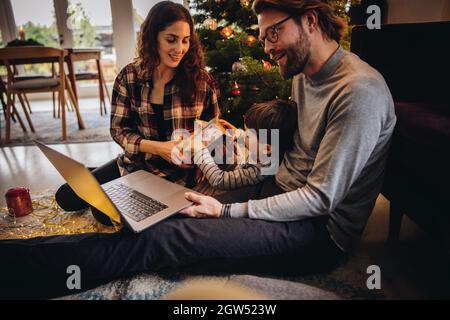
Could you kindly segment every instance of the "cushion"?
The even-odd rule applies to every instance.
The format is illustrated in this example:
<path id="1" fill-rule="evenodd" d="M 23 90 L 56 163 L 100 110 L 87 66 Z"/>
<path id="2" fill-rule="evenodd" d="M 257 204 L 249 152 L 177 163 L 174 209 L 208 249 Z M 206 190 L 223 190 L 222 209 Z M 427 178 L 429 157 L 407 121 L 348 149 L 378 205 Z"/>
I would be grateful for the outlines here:
<path id="1" fill-rule="evenodd" d="M 76 76 L 76 80 L 87 80 L 98 79 L 98 73 L 86 72 L 84 73 L 76 73 L 75 78 Z"/>
<path id="2" fill-rule="evenodd" d="M 388 190 L 396 190 L 406 194 L 410 192 L 408 187 L 415 188 L 421 186 L 424 193 L 429 189 L 434 199 L 445 198 L 444 194 L 445 186 L 450 178 L 450 156 L 449 152 L 450 148 L 450 107 L 444 105 L 398 102 L 394 104 L 397 117 L 397 122 L 391 146 L 383 191 L 384 195 L 392 193 Z"/>
<path id="3" fill-rule="evenodd" d="M 53 78 L 51 74 L 41 75 L 35 75 L 31 74 L 29 75 L 25 75 L 15 76 L 14 79 L 16 82 L 20 81 L 36 79 L 41 79 L 45 78 L 46 79 Z"/>
<path id="4" fill-rule="evenodd" d="M 52 78 L 48 79 L 44 78 L 40 78 L 42 79 L 37 79 L 25 80 L 14 83 L 10 86 L 10 89 L 15 90 L 31 90 L 38 89 L 51 88 L 59 86 L 60 82 L 60 78 Z"/>
<path id="5" fill-rule="evenodd" d="M 450 105 L 424 103 L 402 102 L 395 102 L 395 111 L 397 118 L 397 129 L 396 134 L 408 139 L 418 144 L 445 151 L 450 149 Z"/>

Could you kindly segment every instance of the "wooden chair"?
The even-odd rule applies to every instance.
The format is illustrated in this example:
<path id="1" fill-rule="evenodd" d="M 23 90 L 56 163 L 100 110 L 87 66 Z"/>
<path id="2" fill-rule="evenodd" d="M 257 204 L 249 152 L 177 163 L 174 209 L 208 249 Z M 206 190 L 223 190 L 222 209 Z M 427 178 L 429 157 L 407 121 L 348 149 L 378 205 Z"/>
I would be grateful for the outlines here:
<path id="1" fill-rule="evenodd" d="M 7 105 L 5 97 L 6 97 L 6 86 L 3 81 L 2 77 L 0 77 L 0 102 L 1 104 L 4 117 L 6 120 L 6 113 Z M 28 132 L 16 108 L 14 103 L 12 103 L 12 105 L 11 120 L 14 122 L 19 121 L 19 123 L 21 127 L 24 132 Z M 0 123 L 0 142 L 1 140 L 1 132 L 2 128 L 1 127 L 1 120 Z M 0 113 L 0 120 L 1 118 L 1 114 L 3 113 Z M 24 108 L 23 104 L 22 107 Z"/>
<path id="2" fill-rule="evenodd" d="M 100 115 L 107 114 L 107 111 L 105 99 L 105 94 L 108 99 L 111 105 L 111 99 L 103 74 L 100 63 L 102 50 L 93 48 L 91 49 L 84 49 L 70 48 L 66 50 L 68 50 L 69 54 L 66 60 L 68 61 L 69 74 L 72 86 L 74 89 L 75 97 L 78 98 L 75 81 L 98 80 L 99 87 L 100 109 Z M 89 60 L 95 60 L 97 72 L 82 72 L 76 73 L 74 69 L 74 63 L 77 61 L 86 61 Z"/>
<path id="3" fill-rule="evenodd" d="M 58 76 L 56 72 L 55 62 L 51 62 L 51 69 L 52 71 L 50 75 L 39 75 L 41 74 L 36 75 L 20 74 L 18 69 L 15 65 L 13 69 L 14 71 L 14 82 L 37 79 L 44 79 L 55 78 Z M 29 113 L 33 114 L 30 103 L 26 94 L 18 96 L 21 102 L 24 102 L 27 108 Z M 57 97 L 55 92 L 52 92 L 53 112 L 53 117 L 56 118 L 56 99 Z M 69 111 L 74 111 L 74 108 L 67 105 Z M 60 118 L 59 114 L 59 110 L 60 106 L 58 104 L 58 118 Z M 59 102 L 59 97 L 58 100 Z"/>
<path id="4" fill-rule="evenodd" d="M 59 49 L 39 46 L 23 46 L 21 47 L 13 47 L 0 49 L 0 60 L 6 67 L 8 74 L 8 79 L 6 87 L 7 104 L 6 111 L 6 126 L 5 143 L 10 143 L 10 132 L 12 108 L 14 101 L 14 96 L 28 93 L 45 92 L 57 92 L 59 95 L 59 102 L 61 106 L 66 105 L 65 93 L 65 89 L 68 89 L 69 96 L 73 101 L 78 120 L 79 129 L 84 129 L 84 125 L 72 90 L 70 86 L 66 86 L 66 75 L 64 71 L 64 62 L 68 51 Z M 14 72 L 13 67 L 17 65 L 44 63 L 50 63 L 53 62 L 57 63 L 59 67 L 59 76 L 56 78 L 44 79 L 33 79 L 14 82 Z M 67 140 L 65 108 L 63 107 L 61 114 L 62 140 Z M 24 112 L 31 127 L 32 125 L 30 117 L 26 108 L 24 108 Z"/>

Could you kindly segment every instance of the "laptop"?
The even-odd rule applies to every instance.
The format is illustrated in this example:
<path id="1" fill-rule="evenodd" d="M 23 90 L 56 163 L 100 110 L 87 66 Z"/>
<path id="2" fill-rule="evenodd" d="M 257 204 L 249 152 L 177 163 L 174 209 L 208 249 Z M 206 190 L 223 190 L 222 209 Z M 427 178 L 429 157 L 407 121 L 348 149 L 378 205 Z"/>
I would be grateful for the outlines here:
<path id="1" fill-rule="evenodd" d="M 193 204 L 184 198 L 184 193 L 191 190 L 169 181 L 143 170 L 137 171 L 101 185 L 84 165 L 34 139 L 33 141 L 79 197 L 106 215 L 116 223 L 121 223 L 137 233 L 173 215 Z"/>

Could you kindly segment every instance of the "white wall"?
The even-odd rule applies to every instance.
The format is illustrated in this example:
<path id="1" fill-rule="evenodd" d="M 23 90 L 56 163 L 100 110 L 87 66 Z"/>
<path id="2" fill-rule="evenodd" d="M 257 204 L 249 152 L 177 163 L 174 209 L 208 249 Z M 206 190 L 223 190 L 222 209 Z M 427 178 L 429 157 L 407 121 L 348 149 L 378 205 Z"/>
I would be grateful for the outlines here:
<path id="1" fill-rule="evenodd" d="M 113 31 L 114 44 L 116 51 L 116 65 L 118 70 L 121 70 L 122 68 L 133 60 L 135 53 L 135 45 L 136 45 L 133 26 L 133 21 L 132 0 L 110 0 L 111 4 Z"/>
<path id="2" fill-rule="evenodd" d="M 71 48 L 74 46 L 74 42 L 72 30 L 68 29 L 68 18 L 69 20 L 68 14 L 69 0 L 54 0 L 54 7 L 57 27 L 59 35 L 60 44 L 62 48 Z"/>
<path id="3" fill-rule="evenodd" d="M 0 30 L 2 34 L 2 38 L 4 43 L 6 43 L 16 38 L 16 27 L 13 10 L 11 4 L 10 0 L 0 0 Z"/>
<path id="4" fill-rule="evenodd" d="M 406 23 L 423 22 L 446 21 L 450 21 L 450 0 L 388 0 L 388 16 L 387 23 Z"/>

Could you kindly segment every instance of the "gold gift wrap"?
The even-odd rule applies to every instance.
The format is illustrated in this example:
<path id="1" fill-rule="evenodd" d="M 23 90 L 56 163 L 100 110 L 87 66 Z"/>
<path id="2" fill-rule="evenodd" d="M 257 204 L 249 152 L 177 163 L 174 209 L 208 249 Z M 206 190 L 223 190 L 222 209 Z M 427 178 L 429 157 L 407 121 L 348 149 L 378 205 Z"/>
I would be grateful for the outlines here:
<path id="1" fill-rule="evenodd" d="M 113 227 L 105 226 L 96 221 L 89 209 L 83 211 L 73 212 L 66 212 L 58 206 L 54 198 L 54 192 L 48 192 L 48 195 L 32 195 L 32 202 L 34 210 L 31 214 L 18 218 L 8 215 L 8 207 L 1 208 L 0 217 L 0 240 L 13 239 L 26 239 L 45 236 L 90 233 L 94 232 L 109 233 L 117 232 L 118 227 Z"/>

